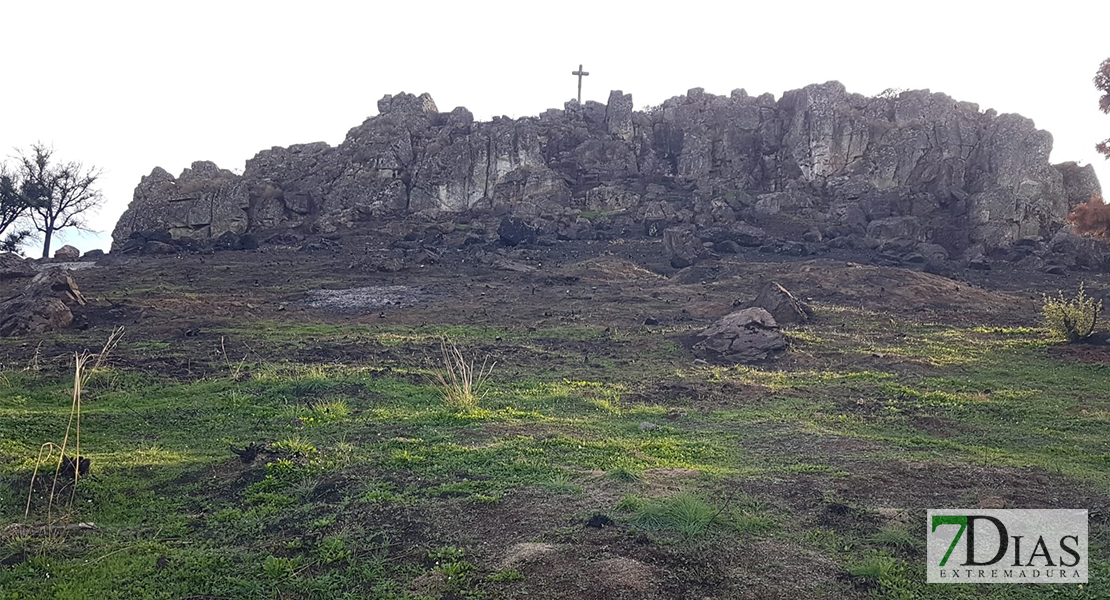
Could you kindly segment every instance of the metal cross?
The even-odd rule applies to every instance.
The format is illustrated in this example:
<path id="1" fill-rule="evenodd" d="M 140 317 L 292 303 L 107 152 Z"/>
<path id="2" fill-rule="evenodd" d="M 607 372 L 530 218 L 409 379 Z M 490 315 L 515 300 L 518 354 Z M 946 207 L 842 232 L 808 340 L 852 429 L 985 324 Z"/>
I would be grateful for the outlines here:
<path id="1" fill-rule="evenodd" d="M 577 98 L 580 105 L 581 103 L 582 81 L 582 77 L 589 75 L 589 72 L 585 72 L 581 63 L 578 70 L 571 73 L 578 77 L 578 94 Z"/>

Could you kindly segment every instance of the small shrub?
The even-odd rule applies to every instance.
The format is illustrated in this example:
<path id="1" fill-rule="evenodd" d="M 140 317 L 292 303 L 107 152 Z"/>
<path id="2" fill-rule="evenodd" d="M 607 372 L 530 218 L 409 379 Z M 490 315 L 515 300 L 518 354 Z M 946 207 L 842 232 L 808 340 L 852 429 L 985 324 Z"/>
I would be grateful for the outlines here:
<path id="1" fill-rule="evenodd" d="M 1084 287 L 1081 283 L 1077 296 L 1073 299 L 1067 298 L 1062 291 L 1055 297 L 1044 296 L 1042 314 L 1045 326 L 1054 334 L 1065 339 L 1069 342 L 1075 342 L 1083 340 L 1091 336 L 1094 332 L 1103 305 L 1101 300 L 1097 302 L 1092 298 L 1086 296 Z"/>
<path id="2" fill-rule="evenodd" d="M 324 563 L 335 563 L 348 560 L 351 556 L 351 551 L 347 548 L 345 540 L 340 537 L 326 537 L 321 540 L 313 553 Z"/>
<path id="3" fill-rule="evenodd" d="M 267 578 L 280 581 L 290 579 L 294 577 L 297 564 L 294 559 L 276 557 L 272 556 L 268 556 L 263 563 L 263 571 Z"/>
<path id="4" fill-rule="evenodd" d="M 445 339 L 440 342 L 444 368 L 435 373 L 441 396 L 447 405 L 460 410 L 472 410 L 476 408 L 483 394 L 482 388 L 492 372 L 495 363 L 488 366 L 485 361 L 478 368 L 474 361 L 467 361 L 460 350 Z"/>
<path id="5" fill-rule="evenodd" d="M 488 580 L 492 582 L 499 582 L 504 583 L 521 581 L 525 579 L 524 575 L 514 569 L 508 569 L 506 570 L 499 571 L 488 576 Z"/>

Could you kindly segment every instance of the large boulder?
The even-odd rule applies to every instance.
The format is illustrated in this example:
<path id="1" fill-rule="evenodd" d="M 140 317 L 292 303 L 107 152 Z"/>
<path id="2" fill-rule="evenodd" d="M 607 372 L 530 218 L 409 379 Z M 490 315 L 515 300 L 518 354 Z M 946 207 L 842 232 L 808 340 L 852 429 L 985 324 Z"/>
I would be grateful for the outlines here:
<path id="1" fill-rule="evenodd" d="M 61 299 L 68 305 L 85 305 L 86 301 L 70 271 L 65 269 L 51 268 L 43 271 L 34 277 L 24 291 L 23 295 L 50 297 Z"/>
<path id="2" fill-rule="evenodd" d="M 780 284 L 772 280 L 760 291 L 752 306 L 766 310 L 773 318 L 775 322 L 782 324 L 802 324 L 808 322 L 811 317 L 811 309 Z"/>
<path id="3" fill-rule="evenodd" d="M 8 337 L 39 334 L 69 327 L 74 318 L 70 309 L 59 298 L 31 295 L 21 295 L 0 303 L 0 337 Z"/>
<path id="4" fill-rule="evenodd" d="M 29 285 L 18 295 L 0 303 L 0 337 L 6 337 L 38 334 L 68 327 L 73 323 L 74 318 L 69 305 L 84 305 L 86 301 L 69 272 L 61 269 L 49 269 L 36 275 Z"/>
<path id="5" fill-rule="evenodd" d="M 26 277 L 34 277 L 38 272 L 30 261 L 10 252 L 0 253 L 0 281 L 11 279 Z"/>
<path id="6" fill-rule="evenodd" d="M 663 233 L 663 242 L 668 254 L 671 266 L 675 268 L 680 269 L 690 266 L 706 255 L 706 251 L 698 234 L 696 225 L 686 224 L 668 228 Z"/>
<path id="7" fill-rule="evenodd" d="M 74 260 L 80 257 L 81 253 L 79 249 L 71 245 L 65 245 L 55 250 L 54 259 Z"/>
<path id="8" fill-rule="evenodd" d="M 697 341 L 693 347 L 696 354 L 717 363 L 753 363 L 769 360 L 786 349 L 785 339 L 772 315 L 763 308 L 746 308 L 723 317 L 697 335 Z"/>

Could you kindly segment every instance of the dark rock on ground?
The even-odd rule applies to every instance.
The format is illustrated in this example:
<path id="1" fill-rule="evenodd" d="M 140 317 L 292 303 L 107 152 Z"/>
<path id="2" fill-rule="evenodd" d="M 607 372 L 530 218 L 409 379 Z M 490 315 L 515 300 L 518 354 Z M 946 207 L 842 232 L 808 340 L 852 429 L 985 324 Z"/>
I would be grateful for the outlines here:
<path id="1" fill-rule="evenodd" d="M 502 219 L 497 231 L 499 237 L 502 242 L 509 246 L 515 246 L 527 243 L 534 243 L 537 238 L 537 233 L 536 229 L 519 217 L 507 216 Z"/>

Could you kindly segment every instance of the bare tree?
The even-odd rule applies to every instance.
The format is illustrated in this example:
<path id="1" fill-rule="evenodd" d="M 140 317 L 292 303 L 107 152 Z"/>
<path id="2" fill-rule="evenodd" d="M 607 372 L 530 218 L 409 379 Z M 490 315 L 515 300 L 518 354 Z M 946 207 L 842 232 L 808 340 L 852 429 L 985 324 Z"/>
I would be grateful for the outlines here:
<path id="1" fill-rule="evenodd" d="M 4 233 L 21 218 L 25 215 L 27 208 L 18 180 L 8 173 L 6 169 L 0 166 L 0 236 Z"/>
<path id="2" fill-rule="evenodd" d="M 1102 112 L 1110 114 L 1110 58 L 1102 62 L 1094 78 L 1094 83 L 1097 89 L 1104 93 L 1100 98 L 1099 107 Z M 1110 159 L 1110 138 L 1097 144 L 1096 150 L 1102 154 L 1108 159 Z"/>
<path id="3" fill-rule="evenodd" d="M 31 220 L 36 230 L 43 234 L 43 257 L 48 259 L 52 239 L 55 232 L 68 228 L 85 229 L 84 214 L 101 206 L 103 199 L 101 192 L 95 186 L 102 172 L 96 168 L 85 168 L 81 162 L 52 163 L 53 149 L 40 144 L 34 144 L 29 154 L 21 152 L 17 158 L 22 184 L 22 194 L 29 206 Z"/>

